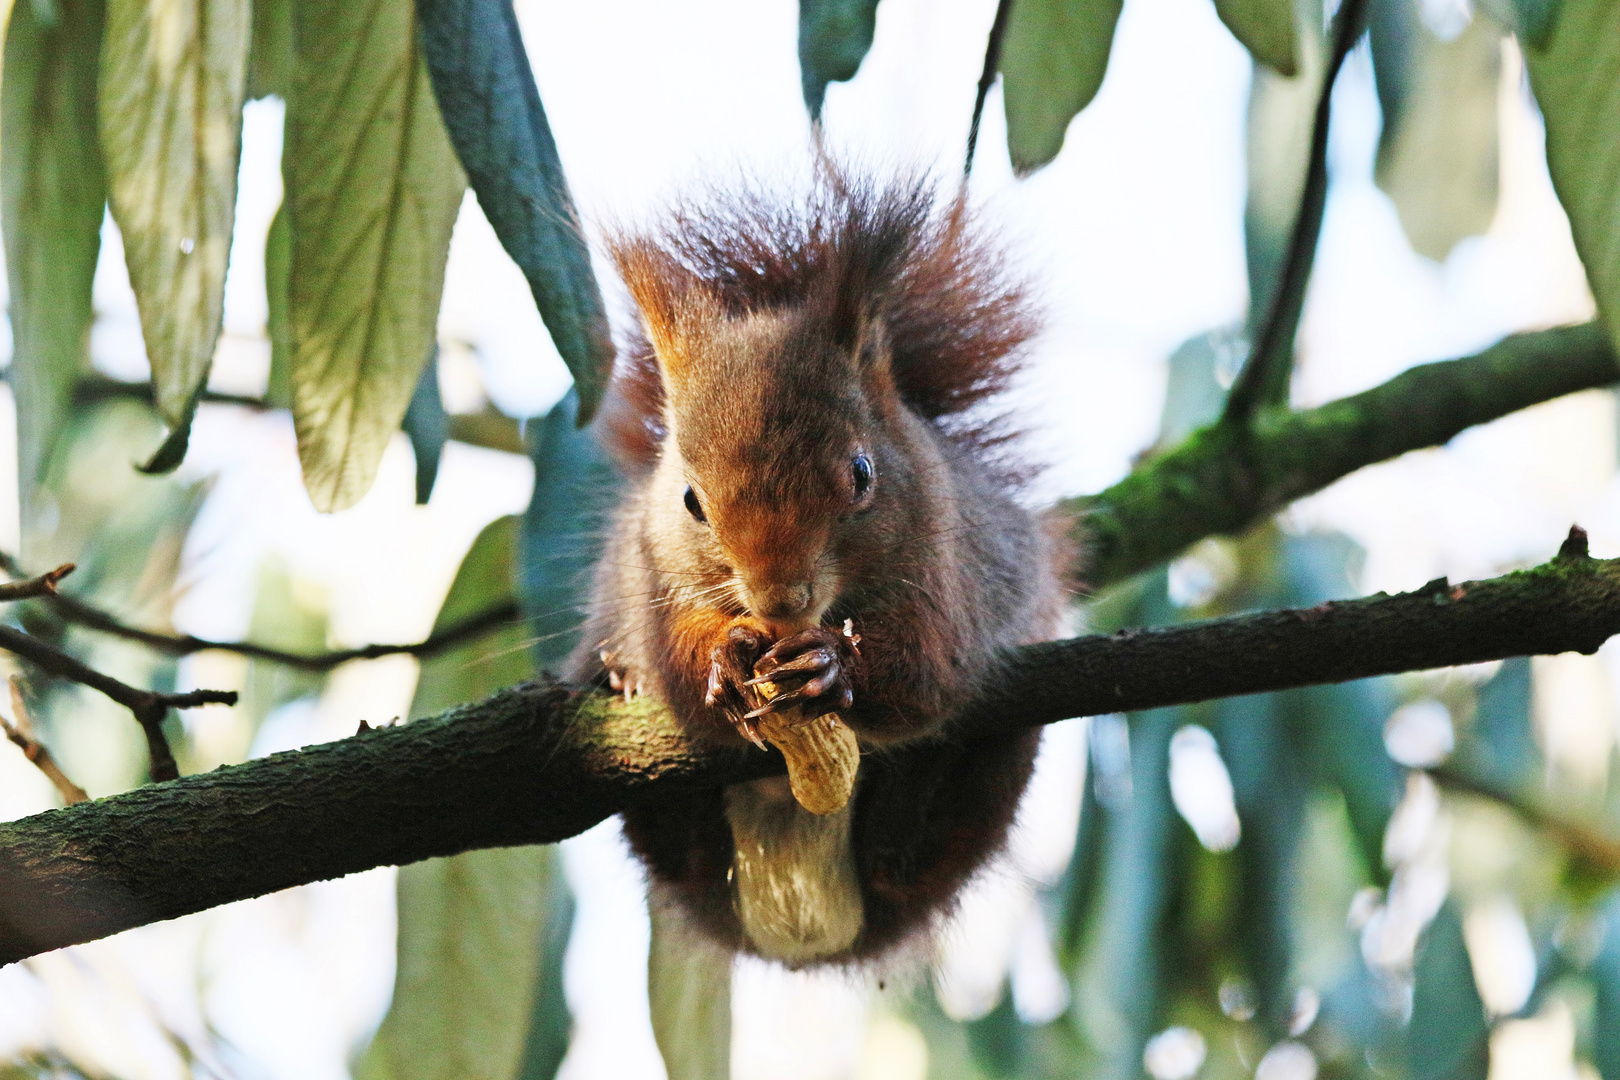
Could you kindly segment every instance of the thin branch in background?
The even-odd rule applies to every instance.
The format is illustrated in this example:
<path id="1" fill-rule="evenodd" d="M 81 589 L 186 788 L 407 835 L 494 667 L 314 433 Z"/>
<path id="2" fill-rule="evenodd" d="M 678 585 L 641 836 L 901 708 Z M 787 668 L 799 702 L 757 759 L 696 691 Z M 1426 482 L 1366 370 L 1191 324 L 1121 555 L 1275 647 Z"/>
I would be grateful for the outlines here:
<path id="1" fill-rule="evenodd" d="M 346 662 L 407 654 L 424 660 L 492 633 L 522 618 L 517 599 L 505 598 L 417 642 L 400 644 L 377 644 L 313 654 L 297 653 L 245 642 L 228 642 L 142 629 L 125 624 L 111 614 L 73 596 L 50 592 L 39 597 L 55 614 L 69 624 L 143 644 L 167 656 L 180 657 L 214 649 L 310 672 L 326 672 Z M 15 557 L 0 551 L 0 568 L 14 574 L 20 573 Z"/>
<path id="2" fill-rule="evenodd" d="M 1512 811 L 1528 824 L 1550 836 L 1574 855 L 1609 873 L 1620 873 L 1620 840 L 1501 788 L 1451 763 L 1447 763 L 1428 770 L 1433 779 L 1444 789 L 1487 799 Z"/>
<path id="3" fill-rule="evenodd" d="M 50 780 L 68 806 L 88 801 L 87 793 L 71 781 L 56 763 L 46 747 L 37 741 L 22 694 L 20 677 L 13 675 L 9 681 L 10 685 L 14 723 L 0 714 L 0 725 L 9 741 L 21 749 L 26 758 Z"/>
<path id="4" fill-rule="evenodd" d="M 65 563 L 55 569 L 33 577 L 0 584 L 0 602 L 21 600 L 56 594 L 57 584 L 77 568 L 74 563 Z"/>
<path id="5" fill-rule="evenodd" d="M 0 624 L 0 648 L 25 658 L 49 674 L 88 686 L 131 711 L 143 730 L 148 744 L 150 774 L 154 782 L 178 778 L 178 766 L 161 728 L 171 708 L 189 708 L 207 704 L 235 705 L 239 696 L 233 691 L 197 690 L 176 694 L 164 694 L 132 687 L 21 631 Z"/>
<path id="6" fill-rule="evenodd" d="M 1290 238 L 1285 260 L 1263 325 L 1253 338 L 1249 356 L 1230 390 L 1222 420 L 1244 424 L 1258 407 L 1286 400 L 1287 372 L 1292 363 L 1292 348 L 1321 231 L 1328 187 L 1327 150 L 1333 88 L 1347 56 L 1361 36 L 1366 22 L 1368 0 L 1343 0 L 1334 21 L 1334 45 L 1316 106 L 1307 171 L 1298 214 Z"/>
<path id="7" fill-rule="evenodd" d="M 999 0 L 988 38 L 983 68 L 977 86 L 977 92 L 966 146 L 963 175 L 965 180 L 970 175 L 975 157 L 982 116 L 988 93 L 994 81 L 999 68 L 1003 40 L 1013 0 Z"/>

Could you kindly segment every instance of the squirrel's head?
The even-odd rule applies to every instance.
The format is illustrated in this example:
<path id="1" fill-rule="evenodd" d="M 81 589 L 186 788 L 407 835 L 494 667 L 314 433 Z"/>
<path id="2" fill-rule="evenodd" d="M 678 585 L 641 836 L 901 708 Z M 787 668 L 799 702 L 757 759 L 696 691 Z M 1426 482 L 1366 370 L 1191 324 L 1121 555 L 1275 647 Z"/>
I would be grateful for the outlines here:
<path id="1" fill-rule="evenodd" d="M 819 623 L 848 581 L 853 559 L 871 544 L 873 528 L 902 487 L 891 482 L 912 467 L 896 438 L 903 408 L 894 387 L 881 321 L 835 297 L 777 309 L 729 313 L 706 288 L 695 286 L 654 298 L 637 296 L 664 386 L 664 451 L 652 478 L 651 497 L 669 504 L 658 514 L 661 529 L 679 530 L 686 552 L 703 552 L 706 574 L 729 573 L 736 601 L 777 636 Z"/>

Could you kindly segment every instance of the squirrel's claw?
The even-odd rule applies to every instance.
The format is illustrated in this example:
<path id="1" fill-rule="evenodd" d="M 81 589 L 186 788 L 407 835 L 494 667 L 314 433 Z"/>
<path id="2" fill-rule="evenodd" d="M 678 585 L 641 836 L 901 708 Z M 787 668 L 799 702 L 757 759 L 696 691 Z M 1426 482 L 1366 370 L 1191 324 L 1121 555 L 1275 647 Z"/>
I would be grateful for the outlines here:
<path id="1" fill-rule="evenodd" d="M 753 666 L 754 677 L 743 684 L 750 688 L 767 682 L 776 684 L 782 692 L 747 713 L 746 718 L 751 719 L 791 707 L 797 707 L 805 719 L 851 708 L 854 698 L 852 684 L 855 663 L 859 656 L 859 636 L 853 633 L 852 625 L 847 623 L 841 632 L 815 626 L 778 641 Z"/>
<path id="2" fill-rule="evenodd" d="M 758 702 L 757 694 L 747 684 L 755 664 L 769 642 L 759 631 L 745 625 L 737 625 L 730 628 L 725 639 L 711 650 L 709 672 L 704 694 L 705 704 L 724 713 L 743 738 L 762 749 L 766 749 L 766 744 L 745 714 Z"/>

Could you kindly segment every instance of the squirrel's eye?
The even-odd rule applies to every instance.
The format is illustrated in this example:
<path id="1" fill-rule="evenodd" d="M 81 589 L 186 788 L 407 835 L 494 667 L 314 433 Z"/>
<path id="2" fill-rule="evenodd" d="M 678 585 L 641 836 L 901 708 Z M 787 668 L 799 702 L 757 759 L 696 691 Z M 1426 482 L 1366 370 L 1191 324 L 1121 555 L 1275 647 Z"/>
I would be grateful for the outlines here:
<path id="1" fill-rule="evenodd" d="M 685 489 L 684 500 L 684 505 L 695 520 L 701 523 L 706 523 L 706 516 L 700 501 L 692 488 L 689 484 Z"/>
<path id="2" fill-rule="evenodd" d="M 856 500 L 863 499 L 871 489 L 874 475 L 872 463 L 866 453 L 860 452 L 854 458 L 851 465 L 851 474 Z"/>

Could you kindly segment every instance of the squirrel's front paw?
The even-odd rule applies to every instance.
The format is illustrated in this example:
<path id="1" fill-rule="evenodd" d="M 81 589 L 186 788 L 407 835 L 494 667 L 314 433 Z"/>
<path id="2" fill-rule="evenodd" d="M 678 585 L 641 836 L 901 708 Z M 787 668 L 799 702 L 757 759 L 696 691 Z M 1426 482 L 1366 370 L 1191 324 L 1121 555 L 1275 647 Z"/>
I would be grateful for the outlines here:
<path id="1" fill-rule="evenodd" d="M 721 709 L 736 727 L 740 734 L 761 749 L 767 748 L 747 716 L 757 700 L 757 694 L 747 688 L 748 680 L 753 676 L 755 665 L 770 644 L 769 638 L 758 630 L 743 624 L 736 624 L 728 630 L 726 639 L 711 650 L 711 663 L 705 698 L 707 706 Z"/>
<path id="2" fill-rule="evenodd" d="M 752 678 L 744 684 L 751 687 L 766 683 L 774 684 L 780 691 L 769 700 L 746 714 L 748 720 L 795 705 L 806 719 L 850 708 L 853 703 L 853 673 L 859 650 L 860 635 L 854 633 L 852 622 L 847 619 L 842 629 L 810 628 L 776 642 L 754 665 Z"/>
<path id="3" fill-rule="evenodd" d="M 628 667 L 620 663 L 615 655 L 605 648 L 600 648 L 599 657 L 606 672 L 610 688 L 616 692 L 622 692 L 627 702 L 643 691 L 642 679 Z"/>

